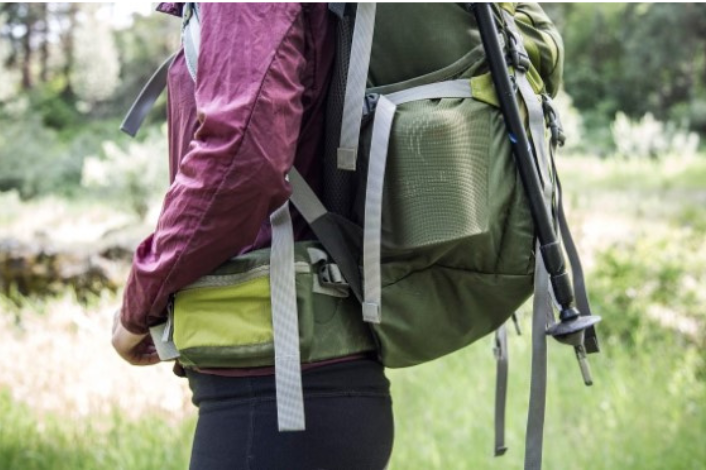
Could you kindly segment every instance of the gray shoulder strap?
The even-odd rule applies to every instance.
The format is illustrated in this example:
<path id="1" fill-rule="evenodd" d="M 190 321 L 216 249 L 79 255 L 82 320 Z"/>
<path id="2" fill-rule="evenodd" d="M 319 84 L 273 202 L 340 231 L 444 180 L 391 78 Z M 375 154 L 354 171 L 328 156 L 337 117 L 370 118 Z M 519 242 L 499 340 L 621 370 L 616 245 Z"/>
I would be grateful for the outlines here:
<path id="1" fill-rule="evenodd" d="M 184 7 L 183 21 L 182 40 L 184 50 L 185 60 L 188 70 L 193 80 L 196 81 L 198 69 L 198 57 L 200 48 L 201 36 L 201 31 L 199 14 L 199 10 L 196 3 L 186 3 Z"/>
<path id="2" fill-rule="evenodd" d="M 175 52 L 164 61 L 147 82 L 127 113 L 120 127 L 122 131 L 134 137 L 141 127 L 147 115 L 154 105 L 156 101 L 166 87 L 168 70 L 176 55 Z M 196 3 L 185 3 L 183 14 L 182 39 L 187 67 L 193 80 L 196 80 L 199 46 L 200 48 L 200 29 L 199 10 Z"/>
<path id="3" fill-rule="evenodd" d="M 146 116 L 153 107 L 156 101 L 166 87 L 168 70 L 176 55 L 176 52 L 166 59 L 154 73 L 145 85 L 127 113 L 121 125 L 120 129 L 134 138 L 141 126 Z"/>

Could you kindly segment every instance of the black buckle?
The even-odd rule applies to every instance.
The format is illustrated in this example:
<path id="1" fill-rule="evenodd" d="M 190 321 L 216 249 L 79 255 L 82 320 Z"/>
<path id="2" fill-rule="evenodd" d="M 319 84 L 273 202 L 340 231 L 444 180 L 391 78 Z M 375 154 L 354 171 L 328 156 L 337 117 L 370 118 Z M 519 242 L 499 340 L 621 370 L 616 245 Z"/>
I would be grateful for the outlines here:
<path id="1" fill-rule="evenodd" d="M 507 56 L 508 65 L 513 67 L 517 71 L 524 73 L 529 71 L 531 63 L 529 56 L 524 52 L 520 50 L 517 46 L 519 40 L 517 38 L 511 31 L 507 31 L 508 45 L 507 43 L 508 53 L 508 58 Z"/>
<path id="2" fill-rule="evenodd" d="M 559 117 L 550 97 L 546 95 L 542 95 L 543 109 L 548 128 L 550 129 L 552 142 L 555 145 L 564 146 L 566 139 Z"/>
<path id="3" fill-rule="evenodd" d="M 323 263 L 319 266 L 318 271 L 319 283 L 325 287 L 339 287 L 348 286 L 348 284 L 345 280 L 338 266 L 333 263 Z"/>
<path id="4" fill-rule="evenodd" d="M 380 98 L 380 95 L 376 93 L 369 93 L 365 95 L 363 105 L 363 117 L 367 116 L 374 113 Z"/>

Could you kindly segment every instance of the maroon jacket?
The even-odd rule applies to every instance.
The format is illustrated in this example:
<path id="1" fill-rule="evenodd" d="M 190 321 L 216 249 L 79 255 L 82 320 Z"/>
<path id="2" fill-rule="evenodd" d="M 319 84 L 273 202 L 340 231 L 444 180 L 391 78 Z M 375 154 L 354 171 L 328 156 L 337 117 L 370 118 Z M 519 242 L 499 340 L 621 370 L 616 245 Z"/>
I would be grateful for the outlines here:
<path id="1" fill-rule="evenodd" d="M 269 215 L 287 200 L 292 191 L 284 178 L 294 163 L 316 191 L 320 188 L 320 157 L 323 132 L 323 106 L 334 49 L 334 24 L 325 4 L 258 4 L 202 3 L 199 8 L 202 27 L 197 82 L 193 83 L 186 67 L 183 51 L 179 52 L 169 71 L 168 84 L 168 110 L 171 182 L 155 232 L 138 246 L 124 294 L 120 320 L 128 330 L 137 334 L 147 333 L 149 326 L 162 321 L 170 295 L 206 274 L 231 257 L 268 246 L 270 241 Z M 305 222 L 295 213 L 295 238 L 302 239 L 309 235 Z M 159 6 L 160 11 L 180 15 L 182 4 L 166 3 Z"/>

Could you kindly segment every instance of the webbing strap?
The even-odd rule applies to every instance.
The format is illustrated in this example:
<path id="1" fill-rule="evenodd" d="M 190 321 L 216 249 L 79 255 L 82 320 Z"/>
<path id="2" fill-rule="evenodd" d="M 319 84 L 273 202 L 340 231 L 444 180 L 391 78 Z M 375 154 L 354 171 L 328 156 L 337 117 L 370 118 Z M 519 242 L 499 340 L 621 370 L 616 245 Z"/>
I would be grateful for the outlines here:
<path id="1" fill-rule="evenodd" d="M 515 80 L 524 103 L 525 103 L 528 113 L 530 133 L 535 156 L 538 159 L 537 164 L 539 170 L 539 174 L 543 188 L 547 191 L 551 188 L 550 182 L 549 169 L 549 161 L 545 146 L 545 119 L 540 97 L 536 95 L 526 75 L 526 72 L 519 68 L 515 69 Z M 523 43 L 523 37 L 517 29 L 513 16 L 507 10 L 502 9 L 507 28 L 517 41 L 516 44 L 519 52 L 529 57 Z"/>
<path id="2" fill-rule="evenodd" d="M 552 157 L 552 162 L 557 185 L 557 193 L 558 219 L 563 243 L 569 262 L 572 273 L 576 306 L 583 317 L 592 315 L 590 304 L 588 298 L 587 287 L 583 270 L 579 255 L 565 213 L 563 205 L 561 184 Z M 600 347 L 594 326 L 590 326 L 584 333 L 584 346 L 587 353 L 596 353 L 600 351 Z"/>
<path id="3" fill-rule="evenodd" d="M 384 181 L 389 141 L 396 105 L 382 95 L 377 105 L 373 130 L 365 202 L 363 240 L 363 317 L 366 322 L 381 323 L 381 276 L 380 257 L 382 221 L 382 201 Z"/>
<path id="4" fill-rule="evenodd" d="M 351 50 L 342 118 L 341 135 L 339 146 L 337 153 L 338 168 L 344 170 L 355 171 L 356 167 L 357 155 L 362 113 L 362 107 L 365 93 L 375 21 L 376 3 L 358 3 Z"/>
<path id="5" fill-rule="evenodd" d="M 153 107 L 156 101 L 166 87 L 169 68 L 177 53 L 174 53 L 164 61 L 154 73 L 145 85 L 132 105 L 121 124 L 120 129 L 134 138 L 141 126 L 146 116 Z"/>
<path id="6" fill-rule="evenodd" d="M 198 69 L 198 59 L 200 48 L 201 37 L 200 30 L 201 32 L 199 14 L 196 4 L 192 3 L 186 3 L 184 7 L 184 26 L 182 32 L 182 40 L 186 65 L 192 80 L 196 81 Z"/>
<path id="7" fill-rule="evenodd" d="M 280 431 L 298 431 L 305 430 L 305 421 L 300 359 L 298 319 L 296 297 L 294 260 L 294 240 L 288 201 L 273 213 L 270 218 L 272 229 L 272 240 L 270 264 L 270 278 L 275 361 L 276 398 L 278 419 L 278 427 Z"/>
<path id="8" fill-rule="evenodd" d="M 532 331 L 532 365 L 529 407 L 526 434 L 525 457 L 524 470 L 540 470 L 542 465 L 543 435 L 546 402 L 547 362 L 547 339 L 546 332 L 547 324 L 553 317 L 551 301 L 549 290 L 549 276 L 542 259 L 539 243 L 537 241 L 535 255 L 534 293 L 533 308 Z"/>
<path id="9" fill-rule="evenodd" d="M 496 360 L 496 384 L 495 407 L 495 456 L 501 456 L 505 454 L 507 450 L 505 443 L 505 417 L 507 396 L 507 392 L 509 361 L 509 351 L 507 343 L 507 329 L 505 323 L 497 329 L 495 338 L 496 344 L 495 350 Z"/>
<path id="10" fill-rule="evenodd" d="M 300 213 L 310 225 L 319 218 L 326 215 L 327 211 L 323 204 L 308 184 L 296 169 L 292 167 L 289 173 L 289 178 L 292 188 L 292 194 L 290 199 Z"/>
<path id="11" fill-rule="evenodd" d="M 363 291 L 363 317 L 366 322 L 381 323 L 381 270 L 380 261 L 382 218 L 382 203 L 384 179 L 390 136 L 395 112 L 397 105 L 418 100 L 440 98 L 472 98 L 470 82 L 466 80 L 455 80 L 416 87 L 388 95 L 380 96 L 375 113 L 370 152 L 365 203 L 365 211 L 363 243 L 363 270 L 364 274 Z"/>

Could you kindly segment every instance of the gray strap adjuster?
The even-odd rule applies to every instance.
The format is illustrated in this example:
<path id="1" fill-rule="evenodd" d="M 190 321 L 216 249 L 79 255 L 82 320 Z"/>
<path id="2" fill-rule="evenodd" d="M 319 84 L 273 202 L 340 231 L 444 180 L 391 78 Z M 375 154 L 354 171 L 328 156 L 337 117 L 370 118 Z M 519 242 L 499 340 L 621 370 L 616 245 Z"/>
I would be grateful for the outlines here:
<path id="1" fill-rule="evenodd" d="M 316 274 L 314 281 L 313 292 L 341 298 L 347 298 L 350 294 L 350 286 L 343 276 L 338 265 L 330 261 L 330 257 L 324 250 L 312 247 L 307 250 L 309 254 L 310 261 L 315 270 Z"/>

